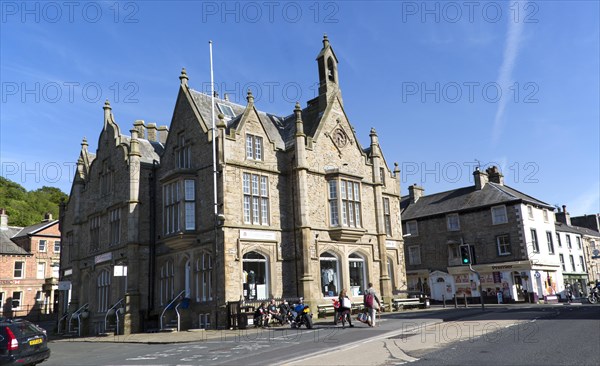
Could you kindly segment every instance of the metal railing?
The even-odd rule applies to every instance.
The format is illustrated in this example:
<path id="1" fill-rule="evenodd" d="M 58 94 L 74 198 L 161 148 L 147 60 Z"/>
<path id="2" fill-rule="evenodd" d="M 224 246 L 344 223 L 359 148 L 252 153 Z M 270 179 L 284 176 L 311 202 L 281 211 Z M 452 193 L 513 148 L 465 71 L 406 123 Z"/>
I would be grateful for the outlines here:
<path id="1" fill-rule="evenodd" d="M 58 326 L 57 333 L 60 334 L 61 334 L 61 324 L 63 321 L 67 321 L 67 319 L 71 314 L 68 312 L 66 312 L 58 321 Z"/>
<path id="2" fill-rule="evenodd" d="M 187 290 L 183 290 L 176 296 L 175 296 L 173 300 L 166 306 L 165 307 L 161 314 L 159 321 L 160 321 L 160 330 L 163 330 L 163 320 L 165 312 L 167 311 L 174 302 L 183 299 L 182 296 L 186 291 Z M 175 308 L 177 316 L 178 326 L 178 332 L 180 329 L 180 315 L 177 309 L 177 307 L 181 304 L 178 304 Z"/>
<path id="3" fill-rule="evenodd" d="M 119 308 L 116 307 L 123 302 L 125 298 L 122 298 L 118 301 L 110 308 L 108 310 L 106 313 L 104 323 L 104 330 L 106 331 L 108 328 L 108 316 L 110 315 L 111 311 L 111 310 L 115 310 L 114 313 L 116 317 L 116 333 L 118 336 L 119 332 L 119 325 L 120 321 L 119 316 Z"/>
<path id="4" fill-rule="evenodd" d="M 78 336 L 81 336 L 81 317 L 82 313 L 87 311 L 89 305 L 90 304 L 86 303 L 74 312 L 69 319 L 69 326 L 68 328 L 69 332 L 72 332 L 72 321 L 74 317 L 76 317 L 78 325 Z"/>

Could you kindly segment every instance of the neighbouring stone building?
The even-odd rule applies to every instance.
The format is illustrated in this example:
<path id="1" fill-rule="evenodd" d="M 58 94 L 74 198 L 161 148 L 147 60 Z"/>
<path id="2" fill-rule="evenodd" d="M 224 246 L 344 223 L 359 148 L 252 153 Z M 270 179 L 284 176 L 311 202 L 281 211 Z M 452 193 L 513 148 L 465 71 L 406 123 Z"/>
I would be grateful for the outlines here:
<path id="1" fill-rule="evenodd" d="M 38 320 L 41 314 L 52 314 L 57 310 L 58 300 L 58 281 L 61 244 L 58 220 L 52 220 L 52 215 L 48 214 L 40 223 L 26 227 L 9 226 L 9 217 L 4 209 L 0 209 L 0 316 L 17 317 L 26 317 L 31 316 Z"/>
<path id="2" fill-rule="evenodd" d="M 69 201 L 61 210 L 61 228 L 65 246 L 61 268 L 63 279 L 72 282 L 71 312 L 88 303 L 90 314 L 85 327 L 88 333 L 101 332 L 105 314 L 121 298 L 125 303 L 125 333 L 136 332 L 156 324 L 161 313 L 173 298 L 180 296 L 185 299 L 182 314 L 183 328 L 227 326 L 226 303 L 241 300 L 252 301 L 274 297 L 304 297 L 309 304 L 329 304 L 343 287 L 359 302 L 368 282 L 373 282 L 379 294 L 389 301 L 394 291 L 406 288 L 400 205 L 400 178 L 397 163 L 391 169 L 381 150 L 375 129 L 371 129 L 369 146 L 362 147 L 346 115 L 339 85 L 337 58 L 326 36 L 318 57 L 319 95 L 302 108 L 298 103 L 290 116 L 278 116 L 258 110 L 252 93 L 248 92 L 246 106 L 216 97 L 216 106 L 212 110 L 211 97 L 190 88 L 185 70 L 180 75 L 180 87 L 169 128 L 135 120 L 128 136 L 120 131 L 108 102 L 104 105 L 104 119 L 96 153 L 89 152 L 87 141 L 83 141 Z M 213 173 L 213 138 L 216 146 L 216 179 Z M 216 182 L 217 204 L 213 200 L 213 178 Z M 216 129 L 212 129 L 213 112 L 217 116 Z"/>
<path id="3" fill-rule="evenodd" d="M 583 236 L 585 255 L 589 279 L 592 282 L 600 282 L 600 214 L 597 213 L 583 216 L 573 217 L 571 219 L 572 224 L 576 226 L 580 229 Z"/>
<path id="4" fill-rule="evenodd" d="M 598 265 L 593 252 L 596 248 L 596 244 L 600 239 L 600 233 L 596 231 L 583 227 L 575 226 L 564 204 L 561 209 L 556 214 L 556 231 L 560 261 L 563 273 L 564 283 L 572 286 L 574 297 L 587 296 L 590 281 L 595 281 L 598 277 Z M 561 294 L 563 298 L 567 298 L 563 290 Z"/>
<path id="5" fill-rule="evenodd" d="M 402 198 L 402 221 L 405 228 L 405 248 L 408 289 L 430 293 L 434 300 L 450 299 L 455 296 L 480 298 L 476 276 L 470 272 L 469 267 L 461 264 L 460 245 L 468 245 L 474 263 L 473 268 L 481 274 L 481 288 L 488 301 L 496 301 L 498 293 L 502 292 L 503 301 L 532 301 L 550 296 L 551 302 L 556 300 L 556 294 L 563 290 L 563 282 L 559 260 L 556 249 L 555 221 L 552 206 L 505 185 L 503 176 L 495 166 L 483 172 L 478 169 L 474 172 L 475 185 L 424 196 L 422 188 L 415 185 L 409 187 L 409 195 Z"/>

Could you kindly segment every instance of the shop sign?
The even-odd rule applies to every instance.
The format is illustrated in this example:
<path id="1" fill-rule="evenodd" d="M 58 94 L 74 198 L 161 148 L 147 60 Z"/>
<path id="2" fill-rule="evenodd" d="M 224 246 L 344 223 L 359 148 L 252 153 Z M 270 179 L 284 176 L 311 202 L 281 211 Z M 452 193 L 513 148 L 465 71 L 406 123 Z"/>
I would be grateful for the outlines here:
<path id="1" fill-rule="evenodd" d="M 273 241 L 277 241 L 276 238 L 276 233 L 271 231 L 248 230 L 240 230 L 240 239 L 249 240 L 256 240 Z"/>
<path id="2" fill-rule="evenodd" d="M 112 252 L 109 252 L 95 256 L 94 261 L 95 265 L 96 264 L 111 260 L 112 258 Z"/>
<path id="3" fill-rule="evenodd" d="M 397 248 L 397 244 L 396 241 L 390 240 L 386 240 L 386 243 L 385 241 L 386 248 Z"/>

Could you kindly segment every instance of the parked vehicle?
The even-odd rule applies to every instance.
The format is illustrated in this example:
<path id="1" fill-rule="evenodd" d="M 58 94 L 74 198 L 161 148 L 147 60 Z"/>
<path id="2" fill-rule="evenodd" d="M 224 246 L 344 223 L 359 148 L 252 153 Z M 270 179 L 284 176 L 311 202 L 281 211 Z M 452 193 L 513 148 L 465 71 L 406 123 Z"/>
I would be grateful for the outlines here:
<path id="1" fill-rule="evenodd" d="M 294 320 L 291 324 L 292 328 L 298 328 L 305 324 L 307 329 L 313 329 L 312 314 L 309 307 L 301 302 L 299 304 L 295 304 L 293 308 Z"/>
<path id="2" fill-rule="evenodd" d="M 20 319 L 16 319 L 0 318 L 0 365 L 35 365 L 47 360 L 50 356 L 51 351 L 48 347 L 48 338 L 45 330 L 26 320 Z"/>
<path id="3" fill-rule="evenodd" d="M 594 287 L 590 288 L 588 296 L 588 301 L 593 304 L 600 302 L 600 292 L 597 285 Z"/>

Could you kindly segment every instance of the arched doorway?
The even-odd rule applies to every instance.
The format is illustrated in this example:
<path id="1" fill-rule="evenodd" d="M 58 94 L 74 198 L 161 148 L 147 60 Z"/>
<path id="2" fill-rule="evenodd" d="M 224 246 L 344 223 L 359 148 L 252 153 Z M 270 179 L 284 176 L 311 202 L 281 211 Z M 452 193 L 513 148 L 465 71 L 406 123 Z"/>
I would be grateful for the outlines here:
<path id="1" fill-rule="evenodd" d="M 269 291 L 269 287 L 267 258 L 258 252 L 252 251 L 243 255 L 243 278 L 244 298 L 247 300 L 262 300 L 268 298 Z"/>

